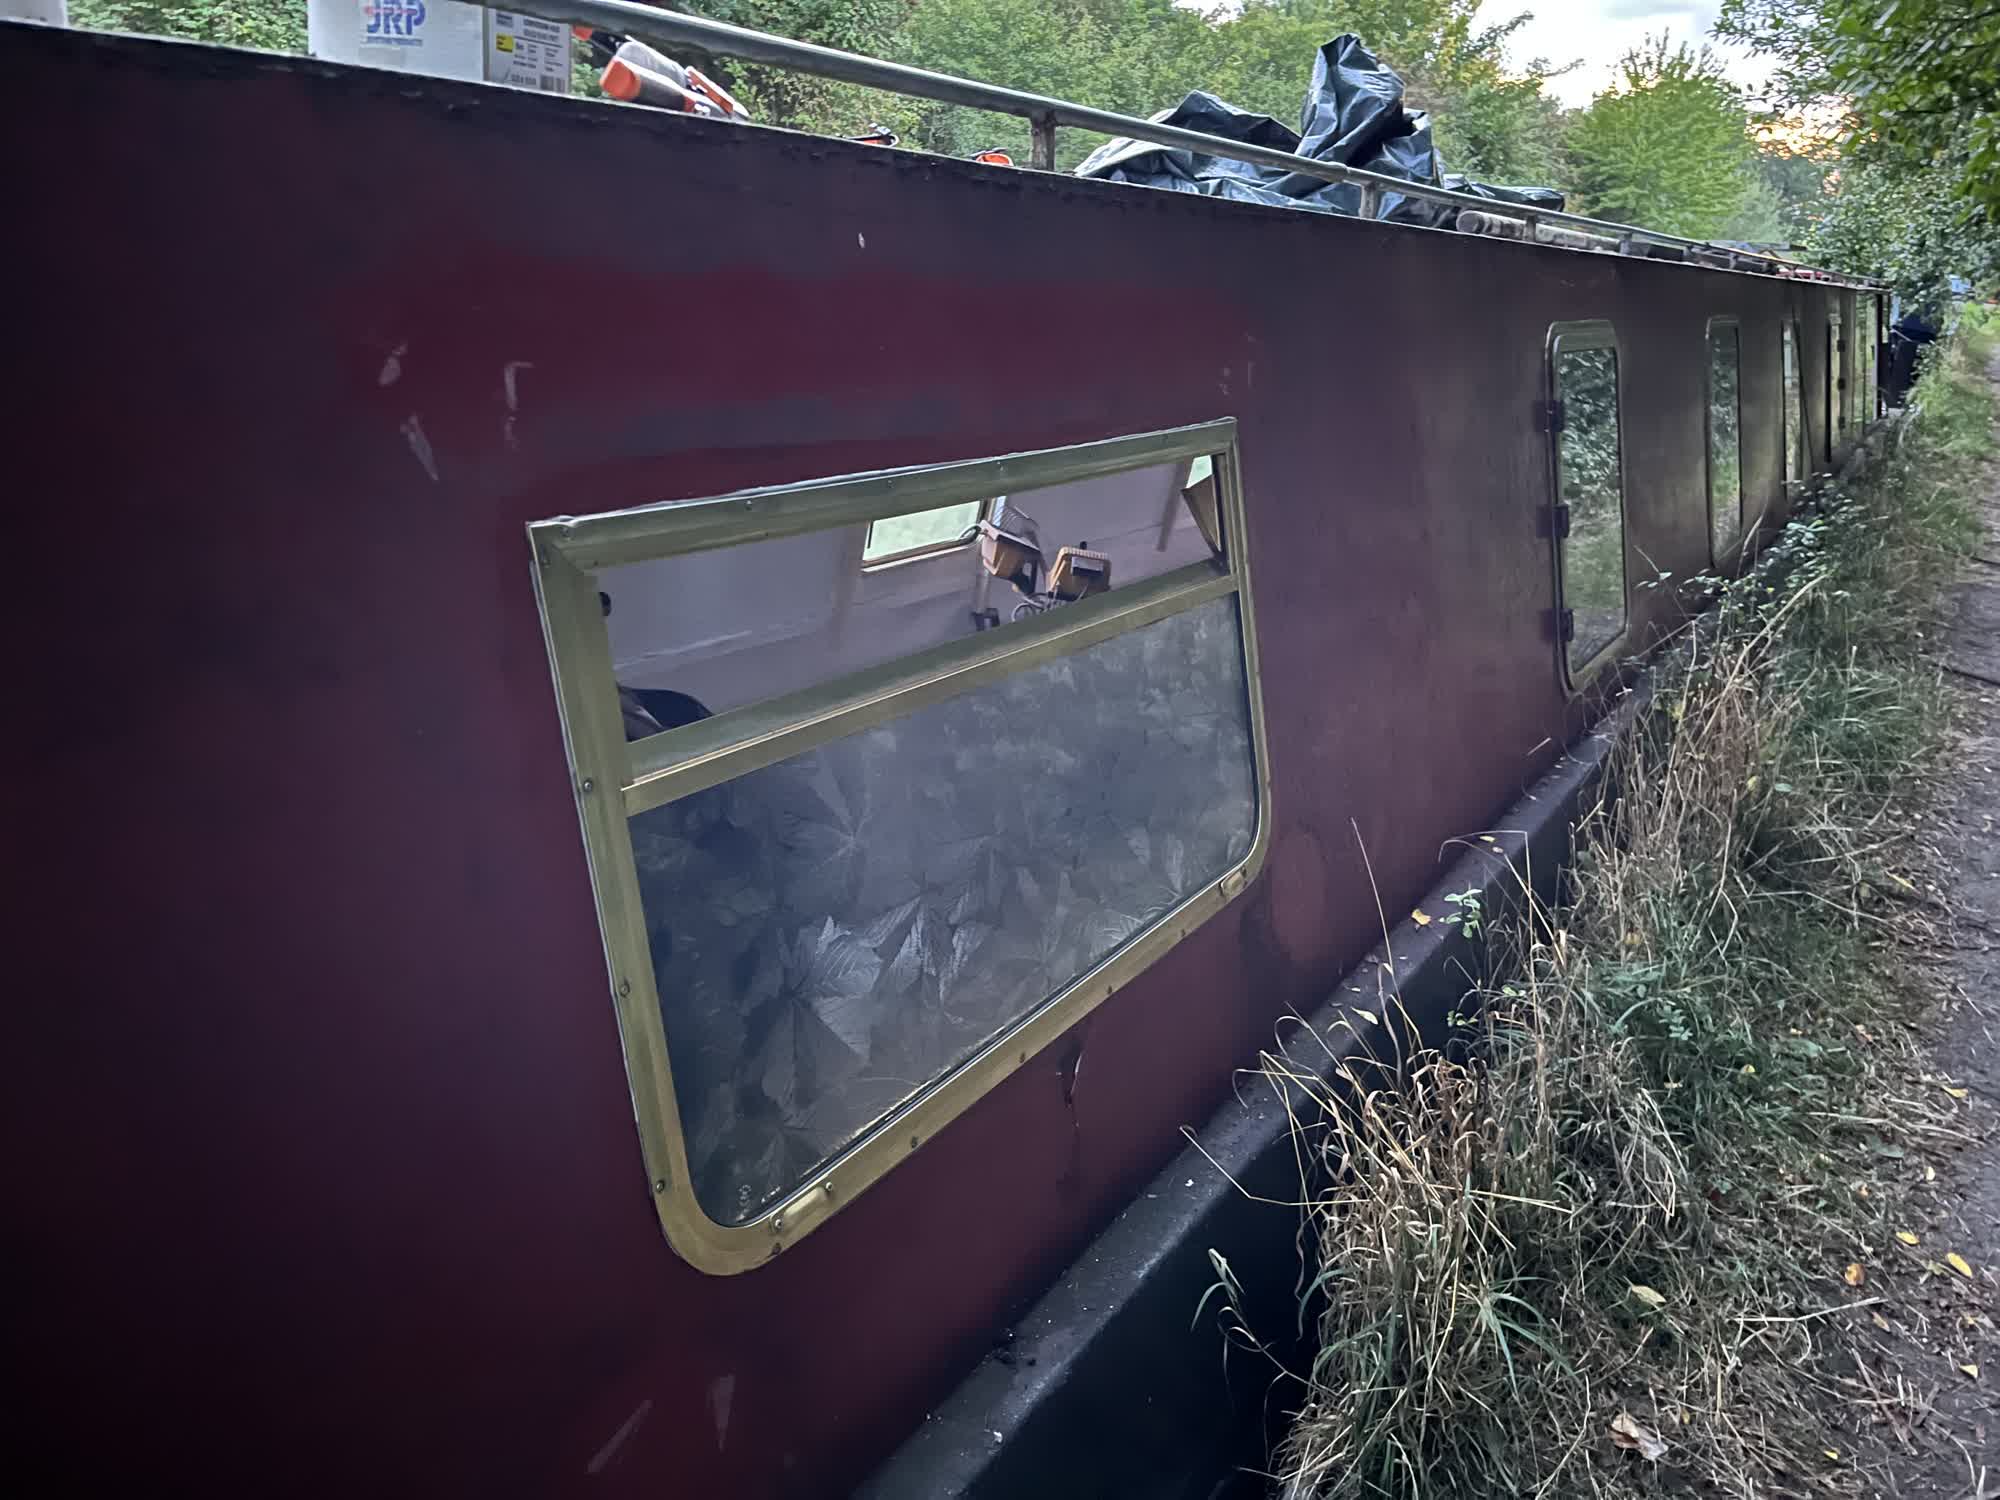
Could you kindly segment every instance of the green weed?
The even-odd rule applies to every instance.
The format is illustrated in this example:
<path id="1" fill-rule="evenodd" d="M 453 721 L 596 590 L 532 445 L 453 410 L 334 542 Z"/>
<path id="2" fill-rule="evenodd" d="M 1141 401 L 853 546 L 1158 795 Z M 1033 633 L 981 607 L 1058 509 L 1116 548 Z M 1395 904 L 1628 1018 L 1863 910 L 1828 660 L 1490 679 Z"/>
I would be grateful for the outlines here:
<path id="1" fill-rule="evenodd" d="M 1859 485 L 1831 488 L 1737 581 L 1710 581 L 1717 605 L 1657 654 L 1652 705 L 1618 747 L 1604 799 L 1582 823 L 1567 903 L 1507 919 L 1456 897 L 1451 920 L 1488 937 L 1501 983 L 1480 992 L 1447 1047 L 1339 1063 L 1329 1087 L 1289 1049 L 1265 1058 L 1264 1074 L 1294 1119 L 1307 1179 L 1308 1284 L 1301 1306 L 1318 1339 L 1277 1464 L 1287 1498 L 1593 1494 L 1630 1490 L 1638 1463 L 1732 1493 L 1856 1492 L 1861 1471 L 1826 1459 L 1844 1448 L 1830 1352 L 1844 1336 L 1841 1267 L 1878 1233 L 1876 1205 L 1856 1191 L 1887 1154 L 1909 1150 L 1945 1109 L 1894 1087 L 1919 1067 L 1925 998 L 1882 955 L 1921 908 L 1906 791 L 1944 741 L 1946 707 L 1932 646 L 1937 601 L 1978 530 L 1966 496 L 1994 440 L 1988 333 L 1967 329 L 1919 384 L 1917 417 Z M 1387 1017 L 1353 1012 L 1354 1036 L 1381 1039 Z M 1355 1056 L 1351 1039 L 1322 1037 L 1333 1055 Z"/>

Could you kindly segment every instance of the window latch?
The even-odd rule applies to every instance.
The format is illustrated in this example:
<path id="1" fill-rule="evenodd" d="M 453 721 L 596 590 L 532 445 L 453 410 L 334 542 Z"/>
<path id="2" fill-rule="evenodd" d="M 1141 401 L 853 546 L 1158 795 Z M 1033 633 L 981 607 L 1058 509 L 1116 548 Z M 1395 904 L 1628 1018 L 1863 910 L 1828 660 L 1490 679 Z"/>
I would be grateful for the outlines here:
<path id="1" fill-rule="evenodd" d="M 1559 399 L 1543 403 L 1540 413 L 1542 429 L 1552 435 L 1562 433 L 1565 425 L 1565 410 L 1563 401 Z"/>
<path id="2" fill-rule="evenodd" d="M 1576 633 L 1575 611 L 1570 608 L 1561 608 L 1556 615 L 1556 630 L 1560 642 L 1566 645 L 1574 641 Z"/>
<path id="3" fill-rule="evenodd" d="M 1571 536 L 1572 514 L 1570 505 L 1558 503 L 1551 508 L 1551 536 L 1557 540 L 1563 540 Z"/>

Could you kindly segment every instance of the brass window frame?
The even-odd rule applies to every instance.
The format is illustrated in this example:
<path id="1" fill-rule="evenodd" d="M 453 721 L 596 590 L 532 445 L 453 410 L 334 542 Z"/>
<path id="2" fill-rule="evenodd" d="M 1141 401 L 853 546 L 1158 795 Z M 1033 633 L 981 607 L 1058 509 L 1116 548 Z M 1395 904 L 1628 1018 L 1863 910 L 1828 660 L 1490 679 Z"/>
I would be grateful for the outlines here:
<path id="1" fill-rule="evenodd" d="M 1571 666 L 1569 647 L 1559 627 L 1554 633 L 1560 679 L 1569 697 L 1581 695 L 1630 640 L 1632 625 L 1632 590 L 1626 437 L 1623 416 L 1624 352 L 1612 321 L 1599 319 L 1551 323 L 1545 343 L 1545 390 L 1548 403 L 1560 401 L 1559 361 L 1561 353 L 1603 348 L 1612 350 L 1616 364 L 1614 412 L 1617 427 L 1620 543 L 1623 554 L 1623 622 L 1618 633 L 1580 666 Z M 1568 606 L 1563 568 L 1567 540 L 1549 529 L 1556 620 Z M 1561 472 L 1561 430 L 1548 433 L 1548 472 L 1551 510 L 1563 504 Z"/>
<path id="2" fill-rule="evenodd" d="M 1241 894 L 1264 866 L 1271 838 L 1271 786 L 1235 418 L 1028 453 L 833 478 L 591 515 L 546 519 L 527 526 L 537 601 L 543 622 L 647 1178 L 665 1238 L 680 1257 L 710 1275 L 736 1274 L 766 1263 L 798 1242 Z M 931 1080 L 800 1187 L 741 1226 L 720 1224 L 705 1213 L 694 1195 L 636 874 L 629 820 L 637 814 L 947 697 L 1232 594 L 1237 596 L 1257 805 L 1256 826 L 1245 858 L 1002 1032 L 952 1072 Z M 1201 456 L 1214 455 L 1227 555 L 804 689 L 626 743 L 595 574 L 599 569 L 815 531 Z"/>
<path id="3" fill-rule="evenodd" d="M 1747 538 L 1745 511 L 1747 497 L 1743 474 L 1742 368 L 1743 336 L 1739 318 L 1733 315 L 1717 315 L 1707 319 L 1703 339 L 1704 369 L 1704 455 L 1710 562 L 1711 567 L 1719 570 L 1728 558 L 1740 556 Z M 1736 336 L 1736 403 L 1737 420 L 1736 501 L 1737 521 L 1735 542 L 1727 554 L 1718 555 L 1715 547 L 1714 460 L 1713 412 L 1715 404 L 1713 379 L 1714 369 L 1712 341 L 1717 329 L 1734 329 Z"/>

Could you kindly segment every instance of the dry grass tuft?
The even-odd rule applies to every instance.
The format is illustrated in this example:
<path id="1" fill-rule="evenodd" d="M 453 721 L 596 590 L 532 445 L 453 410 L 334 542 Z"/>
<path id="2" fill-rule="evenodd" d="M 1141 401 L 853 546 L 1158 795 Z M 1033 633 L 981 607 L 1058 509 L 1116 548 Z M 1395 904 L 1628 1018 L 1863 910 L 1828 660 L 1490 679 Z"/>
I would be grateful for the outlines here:
<path id="1" fill-rule="evenodd" d="M 1869 1303 L 1840 1273 L 1879 1232 L 1879 1206 L 1854 1190 L 1880 1153 L 1899 1153 L 1938 1126 L 1946 1106 L 1913 1090 L 1924 1004 L 1884 958 L 1924 906 L 1903 864 L 1911 835 L 1898 794 L 1943 738 L 1939 671 L 1924 642 L 1946 580 L 1975 535 L 1966 481 L 1990 441 L 1993 411 L 1973 340 L 1962 340 L 1922 388 L 1923 415 L 1871 479 L 1790 524 L 1750 576 L 1720 587 L 1718 607 L 1660 654 L 1653 702 L 1618 749 L 1608 795 L 1585 822 L 1567 902 L 1494 925 L 1493 973 L 1444 1047 L 1342 1064 L 1330 1089 L 1285 1055 L 1267 1056 L 1265 1074 L 1297 1121 L 1311 1253 L 1301 1312 L 1319 1335 L 1277 1467 L 1286 1500 L 1384 1496 L 1587 1495 L 1683 1485 L 1769 1495 L 1859 1492 L 1842 1382 L 1844 1342 Z M 1352 1023 L 1356 1037 L 1391 1035 L 1364 1011 Z"/>

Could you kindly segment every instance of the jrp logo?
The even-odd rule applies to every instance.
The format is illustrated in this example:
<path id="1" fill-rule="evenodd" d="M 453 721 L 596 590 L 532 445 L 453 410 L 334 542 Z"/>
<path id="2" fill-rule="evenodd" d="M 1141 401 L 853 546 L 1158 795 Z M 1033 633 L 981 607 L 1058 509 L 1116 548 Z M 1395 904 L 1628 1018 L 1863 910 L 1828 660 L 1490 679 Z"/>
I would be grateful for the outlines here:
<path id="1" fill-rule="evenodd" d="M 427 15 L 425 0 L 362 0 L 361 6 L 365 23 L 363 44 L 403 47 L 422 45 L 424 41 L 423 28 Z"/>

